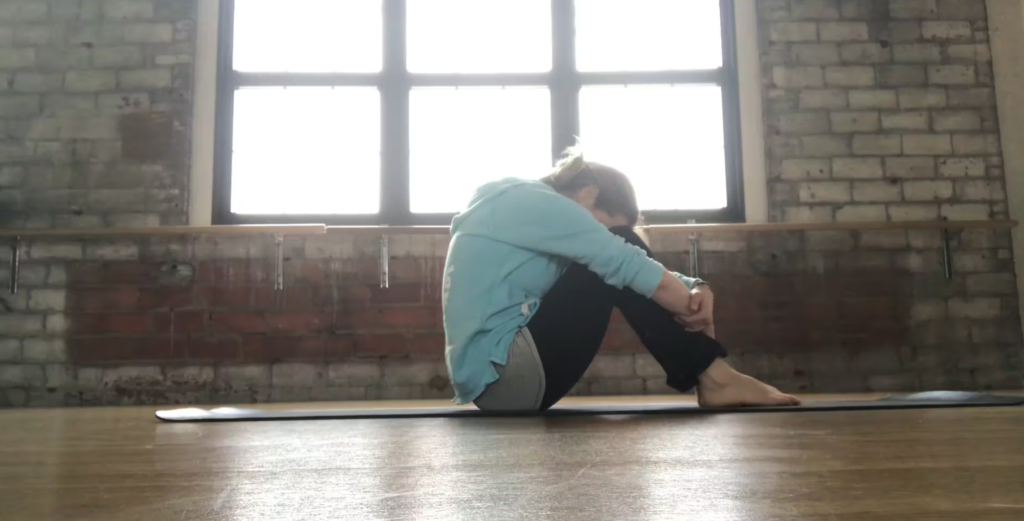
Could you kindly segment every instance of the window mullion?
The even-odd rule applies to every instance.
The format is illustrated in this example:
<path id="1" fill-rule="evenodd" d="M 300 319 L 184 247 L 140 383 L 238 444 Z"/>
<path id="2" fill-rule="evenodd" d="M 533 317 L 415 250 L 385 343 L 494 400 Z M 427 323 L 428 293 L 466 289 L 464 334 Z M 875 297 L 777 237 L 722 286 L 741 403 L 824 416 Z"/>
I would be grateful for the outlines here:
<path id="1" fill-rule="evenodd" d="M 744 222 L 746 218 L 743 187 L 742 145 L 741 141 L 737 44 L 734 0 L 720 0 L 720 7 L 722 27 L 722 46 L 723 60 L 719 82 L 722 88 L 723 102 L 723 127 L 725 131 L 726 176 L 728 216 L 723 221 L 728 222 Z"/>
<path id="2" fill-rule="evenodd" d="M 384 0 L 383 7 L 384 33 L 384 62 L 380 86 L 382 118 L 381 133 L 381 184 L 380 219 L 382 224 L 399 225 L 410 222 L 409 165 L 409 76 L 406 63 L 406 0 Z"/>
<path id="3" fill-rule="evenodd" d="M 215 140 L 212 218 L 214 224 L 233 224 L 234 218 L 231 209 L 234 94 L 237 88 L 233 66 L 234 30 L 234 0 L 225 0 L 220 3 L 218 27 L 218 65 L 216 93 Z"/>
<path id="4" fill-rule="evenodd" d="M 550 88 L 551 92 L 552 146 L 553 157 L 558 157 L 564 149 L 574 144 L 579 131 L 579 96 L 580 82 L 575 63 L 575 27 L 574 0 L 552 0 L 552 11 L 553 65 Z"/>

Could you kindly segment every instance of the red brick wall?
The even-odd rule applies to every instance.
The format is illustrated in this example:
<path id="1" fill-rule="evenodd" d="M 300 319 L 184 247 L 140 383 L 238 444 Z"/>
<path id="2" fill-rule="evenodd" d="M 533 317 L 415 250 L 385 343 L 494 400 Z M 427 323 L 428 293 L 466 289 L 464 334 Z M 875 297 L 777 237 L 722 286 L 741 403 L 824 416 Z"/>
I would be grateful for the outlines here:
<path id="1" fill-rule="evenodd" d="M 822 346 L 839 346 L 847 348 L 875 348 L 883 346 L 897 347 L 908 343 L 910 338 L 911 296 L 909 292 L 912 279 L 908 274 L 876 270 L 841 272 L 825 274 L 797 274 L 769 276 L 749 275 L 732 275 L 716 280 L 713 287 L 716 298 L 716 327 L 719 341 L 728 346 L 757 345 L 760 350 L 775 353 L 803 352 Z M 644 352 L 637 337 L 619 315 L 607 334 L 603 348 L 609 351 Z"/>
<path id="2" fill-rule="evenodd" d="M 283 290 L 273 289 L 277 270 L 272 237 L 143 237 L 121 242 L 41 240 L 22 245 L 21 292 L 0 302 L 0 405 L 222 402 L 449 397 L 439 296 L 446 237 L 392 237 L 389 288 L 380 288 L 379 246 L 376 238 L 328 237 L 289 237 L 284 244 Z M 717 331 L 736 367 L 791 391 L 814 392 L 1021 388 L 1021 333 L 1008 232 L 974 229 L 951 234 L 953 277 L 946 280 L 938 231 L 705 234 L 700 240 L 700 275 L 715 287 Z M 622 319 L 615 315 L 599 356 L 574 394 L 669 394 L 660 369 Z M 689 243 L 685 235 L 655 235 L 651 245 L 668 268 L 688 272 Z"/>
<path id="3" fill-rule="evenodd" d="M 444 259 L 401 258 L 390 261 L 390 287 L 379 287 L 379 261 L 365 258 L 340 263 L 330 260 L 287 259 L 284 264 L 284 290 L 273 290 L 274 264 L 266 260 L 203 260 L 194 264 L 137 260 L 68 262 L 66 300 L 68 357 L 76 363 L 129 362 L 238 362 L 331 361 L 390 356 L 441 359 L 445 348 L 437 277 L 427 277 L 426 269 L 439 269 Z M 824 345 L 853 348 L 903 345 L 908 342 L 911 302 L 909 273 L 861 269 L 820 274 L 798 273 L 763 275 L 735 272 L 715 280 L 717 323 L 722 341 L 729 346 L 757 345 L 763 350 L 777 353 L 798 352 Z M 603 347 L 606 352 L 643 353 L 643 346 L 617 313 Z M 678 256 L 662 257 L 674 269 L 687 270 Z"/>
<path id="4" fill-rule="evenodd" d="M 241 362 L 330 361 L 387 356 L 443 358 L 444 342 L 438 285 L 425 275 L 426 265 L 439 266 L 436 262 L 407 258 L 392 260 L 389 288 L 379 287 L 379 263 L 369 257 L 347 261 L 288 259 L 284 263 L 284 290 L 274 290 L 275 264 L 265 259 L 227 260 L 202 260 L 192 264 L 172 261 L 156 262 L 143 259 L 112 261 L 75 261 L 67 263 L 67 343 L 70 360 L 81 363 L 114 362 Z"/>

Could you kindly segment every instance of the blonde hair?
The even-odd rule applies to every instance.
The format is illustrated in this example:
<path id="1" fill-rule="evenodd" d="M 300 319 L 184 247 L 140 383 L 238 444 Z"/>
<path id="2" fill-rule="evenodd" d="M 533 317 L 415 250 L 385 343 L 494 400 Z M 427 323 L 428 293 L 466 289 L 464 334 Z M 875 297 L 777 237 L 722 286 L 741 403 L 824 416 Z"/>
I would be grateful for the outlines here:
<path id="1" fill-rule="evenodd" d="M 573 179 L 588 166 L 584 158 L 582 146 L 578 144 L 566 149 L 563 153 L 562 157 L 557 161 L 553 170 L 550 174 L 541 180 L 559 191 L 559 187 L 568 186 Z"/>
<path id="2" fill-rule="evenodd" d="M 602 164 L 587 161 L 584 156 L 583 147 L 578 144 L 567 149 L 550 174 L 541 180 L 560 193 L 571 196 L 583 189 L 593 185 L 598 191 L 595 207 L 611 214 L 625 217 L 632 227 L 638 228 L 643 225 L 632 184 L 626 175 L 618 170 Z"/>

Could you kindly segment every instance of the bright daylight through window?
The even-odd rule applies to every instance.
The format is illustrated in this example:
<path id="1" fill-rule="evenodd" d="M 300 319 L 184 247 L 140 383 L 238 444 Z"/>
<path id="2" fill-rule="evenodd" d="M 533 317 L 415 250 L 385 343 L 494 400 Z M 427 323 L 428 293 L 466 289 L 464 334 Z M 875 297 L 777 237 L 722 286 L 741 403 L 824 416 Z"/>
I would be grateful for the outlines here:
<path id="1" fill-rule="evenodd" d="M 222 7 L 215 207 L 218 223 L 315 221 L 339 224 L 443 224 L 462 208 L 478 185 L 502 177 L 539 178 L 548 172 L 557 153 L 580 138 L 589 158 L 624 170 L 634 182 L 642 209 L 652 222 L 678 222 L 685 219 L 732 220 L 742 219 L 731 0 L 289 0 L 225 0 Z"/>

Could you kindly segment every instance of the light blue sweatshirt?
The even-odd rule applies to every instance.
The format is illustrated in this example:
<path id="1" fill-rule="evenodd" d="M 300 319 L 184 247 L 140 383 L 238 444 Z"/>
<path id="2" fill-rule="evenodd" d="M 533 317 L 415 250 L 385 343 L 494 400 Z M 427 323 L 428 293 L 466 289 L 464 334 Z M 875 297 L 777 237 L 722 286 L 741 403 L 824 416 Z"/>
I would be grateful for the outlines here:
<path id="1" fill-rule="evenodd" d="M 664 268 L 638 247 L 628 244 L 596 220 L 587 210 L 542 182 L 511 178 L 487 184 L 477 190 L 467 209 L 454 219 L 451 227 L 452 237 L 445 266 L 442 296 L 446 339 L 446 360 L 454 389 L 456 404 L 466 404 L 476 399 L 499 376 L 493 364 L 505 365 L 513 338 L 543 303 L 542 299 L 572 262 L 583 264 L 609 284 L 618 288 L 628 287 L 650 298 L 660 283 Z M 689 288 L 697 280 L 677 275 Z"/>

